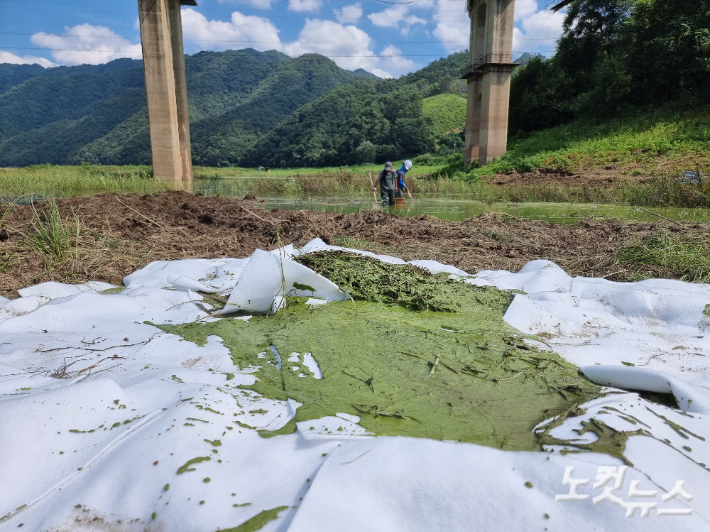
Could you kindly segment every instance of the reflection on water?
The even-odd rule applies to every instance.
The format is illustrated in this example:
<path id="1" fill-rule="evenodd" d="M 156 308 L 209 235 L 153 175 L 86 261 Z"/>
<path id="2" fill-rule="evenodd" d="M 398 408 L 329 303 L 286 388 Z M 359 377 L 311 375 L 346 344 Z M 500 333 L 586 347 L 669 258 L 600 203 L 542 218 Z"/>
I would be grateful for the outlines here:
<path id="1" fill-rule="evenodd" d="M 384 211 L 408 216 L 429 215 L 446 220 L 459 221 L 483 214 L 496 213 L 504 213 L 514 217 L 560 223 L 570 223 L 583 219 L 593 219 L 606 220 L 612 218 L 637 221 L 660 221 L 658 217 L 637 207 L 605 204 L 535 203 L 495 203 L 491 204 L 459 197 L 421 197 L 414 200 L 405 197 L 405 204 L 401 207 L 389 207 Z M 307 198 L 285 197 L 266 197 L 265 208 L 291 210 L 302 209 L 342 213 L 352 213 L 361 210 L 381 209 L 372 198 L 332 197 L 315 197 Z M 677 221 L 710 222 L 710 209 L 694 208 L 655 208 L 649 209 L 658 214 Z"/>

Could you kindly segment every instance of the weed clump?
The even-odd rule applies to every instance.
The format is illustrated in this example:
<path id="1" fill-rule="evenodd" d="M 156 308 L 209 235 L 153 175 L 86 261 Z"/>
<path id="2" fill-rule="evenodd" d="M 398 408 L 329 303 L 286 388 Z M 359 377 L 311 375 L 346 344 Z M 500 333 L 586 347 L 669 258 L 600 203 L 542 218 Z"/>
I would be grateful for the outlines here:
<path id="1" fill-rule="evenodd" d="M 681 280 L 703 283 L 710 282 L 710 248 L 708 244 L 707 235 L 698 236 L 681 233 L 674 233 L 664 230 L 647 236 L 619 251 L 618 257 L 619 261 L 633 264 L 656 265 L 673 270 Z"/>
<path id="2" fill-rule="evenodd" d="M 459 306 L 444 295 L 444 287 L 451 289 L 459 284 L 454 281 L 432 275 L 427 270 L 411 265 L 393 265 L 368 257 L 342 251 L 325 251 L 299 256 L 294 259 L 330 280 L 355 299 L 371 302 L 401 305 L 412 310 L 426 310 L 455 312 Z"/>
<path id="3" fill-rule="evenodd" d="M 49 199 L 46 209 L 41 215 L 32 204 L 33 219 L 29 224 L 24 222 L 26 233 L 21 233 L 30 245 L 48 262 L 66 260 L 72 245 L 72 239 L 78 240 L 80 232 L 79 220 L 75 217 L 72 222 L 62 220 L 56 201 Z"/>

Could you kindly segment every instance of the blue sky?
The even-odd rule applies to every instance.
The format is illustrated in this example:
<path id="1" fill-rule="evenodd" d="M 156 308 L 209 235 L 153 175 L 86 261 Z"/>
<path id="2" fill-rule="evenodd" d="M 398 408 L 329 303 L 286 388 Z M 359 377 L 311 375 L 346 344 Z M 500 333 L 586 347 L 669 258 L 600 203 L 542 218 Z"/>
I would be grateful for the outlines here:
<path id="1" fill-rule="evenodd" d="M 275 49 L 294 57 L 314 52 L 331 57 L 339 66 L 351 70 L 362 68 L 383 77 L 395 77 L 420 68 L 439 58 L 468 48 L 469 20 L 465 11 L 466 0 L 413 0 L 409 3 L 395 4 L 374 0 L 198 0 L 198 8 L 183 7 L 183 23 L 186 54 L 192 54 L 202 50 L 218 51 L 251 47 L 261 51 Z M 122 57 L 141 58 L 141 53 L 137 17 L 137 0 L 0 0 L 0 63 L 38 63 L 47 67 L 62 65 L 100 64 Z M 516 0 L 514 51 L 550 54 L 561 31 L 563 15 L 545 10 L 546 0 Z"/>

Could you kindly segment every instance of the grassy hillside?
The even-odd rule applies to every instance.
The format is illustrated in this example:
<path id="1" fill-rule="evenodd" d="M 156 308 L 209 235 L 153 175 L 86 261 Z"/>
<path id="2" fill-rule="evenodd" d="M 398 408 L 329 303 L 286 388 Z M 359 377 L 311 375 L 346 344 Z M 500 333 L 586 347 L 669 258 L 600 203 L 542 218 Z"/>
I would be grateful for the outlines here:
<path id="1" fill-rule="evenodd" d="M 622 202 L 637 205 L 662 206 L 710 206 L 710 109 L 688 109 L 671 104 L 657 108 L 641 110 L 613 119 L 602 120 L 580 119 L 565 125 L 510 138 L 506 155 L 481 168 L 474 167 L 464 170 L 462 155 L 452 157 L 448 165 L 435 172 L 434 177 L 476 182 L 507 182 L 509 187 L 500 187 L 490 196 L 496 200 L 525 201 Z M 682 175 L 685 170 L 699 171 L 703 177 L 704 186 L 680 184 Z"/>
<path id="2" fill-rule="evenodd" d="M 634 112 L 624 117 L 600 121 L 585 119 L 576 120 L 566 125 L 536 132 L 519 139 L 511 138 L 509 151 L 502 159 L 472 172 L 472 175 L 482 176 L 514 171 L 523 172 L 539 169 L 573 174 L 602 170 L 614 170 L 630 177 L 641 175 L 650 176 L 666 174 L 680 174 L 684 170 L 699 168 L 706 175 L 710 170 L 710 113 L 708 109 L 681 110 L 669 105 L 665 107 Z"/>
<path id="3" fill-rule="evenodd" d="M 424 116 L 430 119 L 432 123 L 432 132 L 437 138 L 454 130 L 459 130 L 464 127 L 466 116 L 466 98 L 457 94 L 441 94 L 424 99 L 422 103 L 422 109 Z"/>

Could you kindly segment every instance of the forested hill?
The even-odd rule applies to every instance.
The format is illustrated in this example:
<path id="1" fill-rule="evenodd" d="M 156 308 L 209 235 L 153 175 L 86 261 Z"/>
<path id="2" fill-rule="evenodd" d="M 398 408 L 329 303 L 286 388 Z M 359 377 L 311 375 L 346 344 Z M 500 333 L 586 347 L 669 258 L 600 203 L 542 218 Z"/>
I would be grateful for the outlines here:
<path id="1" fill-rule="evenodd" d="M 0 65 L 0 166 L 21 166 L 40 163 L 73 164 L 84 162 L 110 164 L 150 163 L 150 150 L 142 62 L 123 59 L 103 65 L 45 69 L 36 65 Z M 213 165 L 238 162 L 254 142 L 272 129 L 298 108 L 343 85 L 374 77 L 370 73 L 345 71 L 323 56 L 310 54 L 294 59 L 276 51 L 260 52 L 249 49 L 240 51 L 204 52 L 185 57 L 195 164 Z"/>
<path id="2" fill-rule="evenodd" d="M 361 69 L 351 72 L 341 69 L 331 60 L 313 53 L 293 59 L 277 51 L 261 52 L 250 50 L 199 53 L 185 58 L 194 164 L 209 166 L 244 165 L 344 164 L 416 155 L 432 147 L 436 136 L 455 130 L 458 136 L 465 118 L 460 106 L 434 99 L 424 108 L 421 99 L 444 94 L 465 96 L 465 82 L 459 79 L 468 53 L 459 53 L 433 63 L 419 71 L 395 80 L 383 80 Z M 31 164 L 150 164 L 151 158 L 142 62 L 123 58 L 104 65 L 46 68 L 35 65 L 0 65 L 0 166 L 23 166 Z M 443 104 L 449 107 L 449 119 L 443 122 L 429 119 Z"/>
<path id="3" fill-rule="evenodd" d="M 430 151 L 447 131 L 438 131 L 435 116 L 442 114 L 442 102 L 437 100 L 427 108 L 422 105 L 425 97 L 433 98 L 442 94 L 458 95 L 465 102 L 466 82 L 459 78 L 468 58 L 468 52 L 463 52 L 434 62 L 419 71 L 397 79 L 374 82 L 363 81 L 341 87 L 302 107 L 256 143 L 241 163 L 247 165 L 265 164 L 283 167 L 341 165 L 400 159 L 414 156 Z M 465 123 L 465 103 L 452 120 L 454 126 L 460 130 Z"/>
<path id="4" fill-rule="evenodd" d="M 20 65 L 0 63 L 0 95 L 6 92 L 13 87 L 31 78 L 55 78 L 69 76 L 79 74 L 101 74 L 120 70 L 142 68 L 142 61 L 133 60 L 125 58 L 115 60 L 102 65 L 84 65 L 68 67 L 64 66 L 52 68 L 45 68 L 37 64 L 25 65 Z"/>

